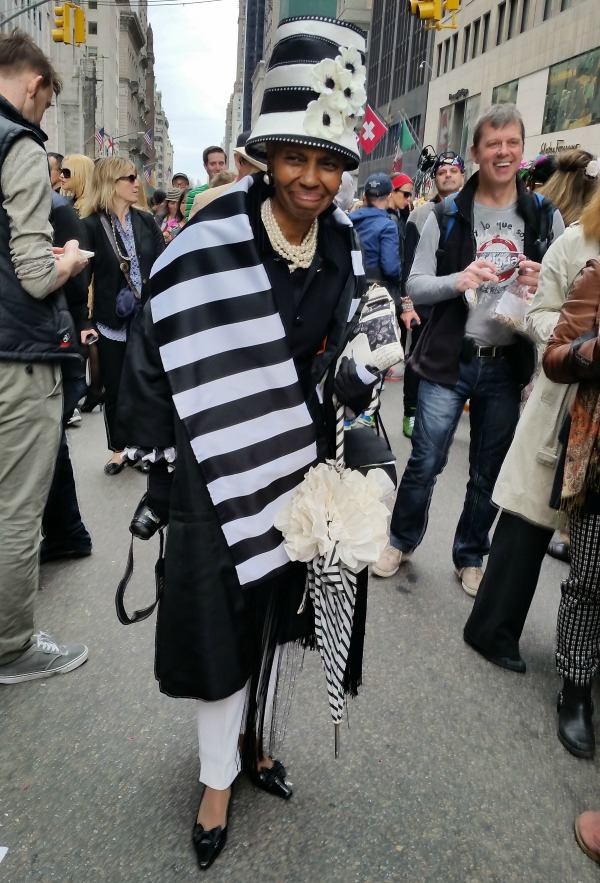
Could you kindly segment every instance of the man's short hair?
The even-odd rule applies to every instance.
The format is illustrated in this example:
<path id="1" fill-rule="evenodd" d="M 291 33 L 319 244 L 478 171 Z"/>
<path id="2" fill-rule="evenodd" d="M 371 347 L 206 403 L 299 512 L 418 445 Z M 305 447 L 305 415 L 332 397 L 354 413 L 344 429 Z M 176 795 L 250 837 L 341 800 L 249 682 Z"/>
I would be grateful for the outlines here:
<path id="1" fill-rule="evenodd" d="M 48 160 L 52 158 L 56 161 L 58 167 L 59 166 L 60 167 L 64 158 L 65 157 L 61 154 L 56 152 L 48 152 L 47 154 Z"/>
<path id="2" fill-rule="evenodd" d="M 10 34 L 0 34 L 0 76 L 4 73 L 14 74 L 30 69 L 42 76 L 42 86 L 47 87 L 51 85 L 56 96 L 60 93 L 62 86 L 62 81 L 47 57 L 31 38 L 24 32 L 16 30 Z"/>
<path id="3" fill-rule="evenodd" d="M 203 152 L 203 163 L 205 167 L 208 161 L 208 156 L 212 153 L 218 152 L 223 154 L 223 155 L 227 161 L 227 156 L 225 152 L 222 147 L 218 146 L 211 146 L 206 148 Z"/>
<path id="4" fill-rule="evenodd" d="M 494 129 L 501 129 L 513 124 L 519 124 L 521 131 L 521 136 L 524 143 L 525 137 L 525 130 L 522 116 L 515 104 L 507 103 L 508 104 L 493 105 L 481 114 L 476 123 L 473 135 L 473 146 L 477 147 L 481 137 L 483 128 L 487 123 Z"/>

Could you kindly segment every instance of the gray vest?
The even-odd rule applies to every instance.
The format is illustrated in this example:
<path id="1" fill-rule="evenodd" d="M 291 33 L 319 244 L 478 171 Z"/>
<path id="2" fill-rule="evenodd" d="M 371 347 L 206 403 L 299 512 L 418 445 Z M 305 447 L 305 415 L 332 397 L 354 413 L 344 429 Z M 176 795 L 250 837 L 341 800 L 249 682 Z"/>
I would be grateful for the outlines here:
<path id="1" fill-rule="evenodd" d="M 9 220 L 4 205 L 4 196 L 0 192 L 0 360 L 29 362 L 52 361 L 67 358 L 79 358 L 76 350 L 75 329 L 62 291 L 53 292 L 40 301 L 27 293 L 16 276 L 9 249 L 10 235 Z M 12 144 L 20 138 L 30 137 L 44 147 L 45 136 L 40 128 L 26 119 L 5 99 L 0 95 L 0 168 Z"/>

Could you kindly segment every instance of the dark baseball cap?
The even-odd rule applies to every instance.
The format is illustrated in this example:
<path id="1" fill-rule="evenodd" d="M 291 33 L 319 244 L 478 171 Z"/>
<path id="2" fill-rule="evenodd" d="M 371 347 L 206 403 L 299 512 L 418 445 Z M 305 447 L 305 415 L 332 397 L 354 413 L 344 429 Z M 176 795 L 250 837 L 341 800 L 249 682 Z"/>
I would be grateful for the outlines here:
<path id="1" fill-rule="evenodd" d="M 172 176 L 172 181 L 178 178 L 184 179 L 185 180 L 189 183 L 189 179 L 186 173 L 177 173 Z"/>
<path id="2" fill-rule="evenodd" d="M 370 175 L 365 182 L 364 191 L 367 195 L 379 197 L 389 195 L 393 190 L 391 178 L 387 175 L 382 173 L 375 173 Z"/>

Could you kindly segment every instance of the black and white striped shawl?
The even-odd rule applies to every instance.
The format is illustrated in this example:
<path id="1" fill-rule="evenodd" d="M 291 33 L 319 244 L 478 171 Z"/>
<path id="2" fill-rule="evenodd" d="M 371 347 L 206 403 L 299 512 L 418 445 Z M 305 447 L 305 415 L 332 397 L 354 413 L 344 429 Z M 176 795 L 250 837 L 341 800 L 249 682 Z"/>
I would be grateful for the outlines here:
<path id="1" fill-rule="evenodd" d="M 201 466 L 242 586 L 270 577 L 288 562 L 281 533 L 273 525 L 275 514 L 285 505 L 316 458 L 315 433 L 282 324 L 256 244 L 247 211 L 247 192 L 256 183 L 248 176 L 216 200 L 178 235 L 155 263 L 152 272 L 152 312 L 162 360 L 172 391 L 174 404 L 188 434 L 195 457 Z M 357 293 L 361 291 L 363 267 L 358 245 L 351 253 Z M 340 224 L 352 226 L 347 217 L 337 209 L 332 216 Z M 352 303 L 350 319 L 359 304 L 356 298 Z"/>

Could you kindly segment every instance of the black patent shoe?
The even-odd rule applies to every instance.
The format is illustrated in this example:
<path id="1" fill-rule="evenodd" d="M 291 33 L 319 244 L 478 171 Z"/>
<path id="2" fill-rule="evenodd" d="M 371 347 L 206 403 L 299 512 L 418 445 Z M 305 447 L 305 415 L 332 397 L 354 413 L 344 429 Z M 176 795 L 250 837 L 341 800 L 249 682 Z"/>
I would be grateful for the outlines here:
<path id="1" fill-rule="evenodd" d="M 548 546 L 547 550 L 547 554 L 552 557 L 568 564 L 571 562 L 570 547 L 567 543 L 560 541 L 551 541 Z"/>
<path id="2" fill-rule="evenodd" d="M 284 799 L 288 799 L 293 795 L 293 790 L 290 783 L 286 782 L 286 770 L 282 763 L 274 759 L 272 768 L 264 768 L 257 770 L 246 769 L 246 771 L 252 783 L 257 787 L 273 795 Z"/>
<path id="3" fill-rule="evenodd" d="M 232 785 L 228 804 L 226 822 L 225 826 L 217 826 L 206 831 L 203 826 L 196 821 L 193 827 L 192 834 L 192 841 L 196 852 L 199 868 L 202 870 L 207 870 L 221 853 L 227 841 L 229 819 L 231 810 L 231 802 L 233 794 L 233 785 Z"/>
<path id="4" fill-rule="evenodd" d="M 474 643 L 463 633 L 464 641 L 489 662 L 510 671 L 517 673 L 526 673 L 526 662 L 518 652 L 513 656 L 503 655 L 497 655 L 489 653 Z"/>
<path id="5" fill-rule="evenodd" d="M 194 825 L 192 833 L 192 840 L 196 852 L 199 868 L 202 870 L 207 870 L 220 854 L 226 844 L 228 831 L 228 824 L 223 829 L 220 825 L 207 831 L 197 821 Z"/>
<path id="6" fill-rule="evenodd" d="M 109 461 L 104 467 L 104 473 L 107 475 L 115 475 L 120 473 L 125 467 L 124 461 L 118 462 L 113 461 Z"/>
<path id="7" fill-rule="evenodd" d="M 559 714 L 558 729 L 558 739 L 568 751 L 576 757 L 590 759 L 594 757 L 595 749 L 595 736 L 592 719 L 593 709 L 591 698 L 591 685 L 577 686 L 571 682 L 565 680 L 563 688 L 558 697 L 557 709 Z"/>

